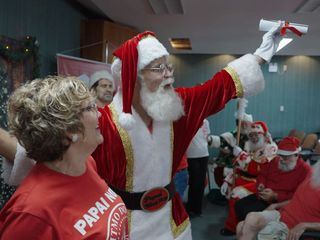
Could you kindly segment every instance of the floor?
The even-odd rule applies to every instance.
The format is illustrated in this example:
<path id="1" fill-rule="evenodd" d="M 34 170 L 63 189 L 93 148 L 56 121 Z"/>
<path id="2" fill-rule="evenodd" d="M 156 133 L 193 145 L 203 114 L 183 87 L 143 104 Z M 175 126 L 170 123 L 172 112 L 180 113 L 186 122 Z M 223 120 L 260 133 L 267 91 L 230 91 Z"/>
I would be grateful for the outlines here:
<path id="1" fill-rule="evenodd" d="M 209 202 L 208 202 L 205 197 L 204 201 L 203 212 L 203 216 L 191 219 L 191 224 L 193 240 L 234 240 L 235 236 L 228 237 L 222 236 L 218 233 L 223 226 L 227 213 L 227 206 L 221 206 L 215 205 Z"/>

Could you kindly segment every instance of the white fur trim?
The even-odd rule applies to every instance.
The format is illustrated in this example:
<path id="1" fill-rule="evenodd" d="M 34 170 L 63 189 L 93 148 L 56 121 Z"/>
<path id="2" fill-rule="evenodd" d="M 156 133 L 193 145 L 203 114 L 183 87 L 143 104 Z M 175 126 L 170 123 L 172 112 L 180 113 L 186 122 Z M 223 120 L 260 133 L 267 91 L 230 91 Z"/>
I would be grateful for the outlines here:
<path id="1" fill-rule="evenodd" d="M 225 142 L 226 140 L 228 144 L 232 147 L 234 147 L 236 144 L 236 139 L 231 132 L 226 132 L 220 135 L 223 139 L 224 137 Z"/>
<path id="2" fill-rule="evenodd" d="M 293 151 L 287 151 L 279 149 L 278 148 L 277 154 L 285 156 L 288 156 L 296 154 L 300 152 L 301 151 L 301 147 L 300 146 L 297 150 Z"/>
<path id="3" fill-rule="evenodd" d="M 18 143 L 17 144 L 17 148 L 13 165 L 6 160 L 4 160 L 3 169 L 4 171 L 2 175 L 6 183 L 13 186 L 18 186 L 28 174 L 32 168 L 35 164 L 35 161 L 27 157 L 25 149 Z"/>
<path id="4" fill-rule="evenodd" d="M 112 76 L 109 72 L 105 70 L 100 70 L 102 71 L 98 71 L 92 74 L 90 78 L 90 84 L 89 88 L 91 88 L 95 83 L 101 79 L 106 79 L 112 82 L 113 87 L 114 85 L 114 81 Z"/>
<path id="5" fill-rule="evenodd" d="M 243 88 L 244 94 L 245 97 L 250 96 L 256 95 L 264 89 L 265 85 L 263 74 L 255 56 L 251 54 L 247 54 L 229 63 L 228 65 L 236 71 L 240 79 Z"/>
<path id="6" fill-rule="evenodd" d="M 138 53 L 138 70 L 142 69 L 154 60 L 164 56 L 168 56 L 169 54 L 165 47 L 154 37 L 146 37 L 139 42 L 137 47 Z"/>
<path id="7" fill-rule="evenodd" d="M 122 88 L 121 83 L 121 74 L 122 62 L 119 58 L 115 58 L 111 66 L 111 71 L 114 81 L 114 87 L 116 91 Z"/>
<path id="8" fill-rule="evenodd" d="M 250 114 L 248 114 L 244 113 L 242 121 L 251 122 L 252 124 L 253 120 L 253 116 Z"/>
<path id="9" fill-rule="evenodd" d="M 171 179 L 172 161 L 171 140 L 170 142 L 171 130 L 171 122 L 165 122 L 153 121 L 153 130 L 151 134 L 146 125 L 133 108 L 132 115 L 135 121 L 134 128 L 127 131 L 132 145 L 134 157 L 133 176 L 133 192 L 139 192 L 151 189 L 152 188 L 167 185 Z M 171 210 L 171 200 L 161 209 L 153 213 L 137 210 L 132 211 L 131 214 L 130 239 L 150 239 L 150 229 L 152 229 L 152 239 L 161 240 L 174 240 L 170 223 L 172 213 Z M 114 98 L 113 103 L 117 112 L 120 113 L 122 109 L 121 95 L 118 91 Z M 191 236 L 190 223 L 187 228 L 177 239 L 185 240 L 186 239 L 191 240 Z"/>
<path id="10" fill-rule="evenodd" d="M 125 113 L 122 112 L 119 116 L 119 122 L 121 126 L 122 127 L 126 129 L 126 130 L 130 130 L 132 129 L 134 124 L 135 124 L 135 121 L 132 115 L 133 114 Z"/>
<path id="11" fill-rule="evenodd" d="M 219 148 L 221 144 L 220 137 L 218 136 L 212 135 L 208 136 L 210 137 L 211 141 L 210 147 L 215 148 Z"/>

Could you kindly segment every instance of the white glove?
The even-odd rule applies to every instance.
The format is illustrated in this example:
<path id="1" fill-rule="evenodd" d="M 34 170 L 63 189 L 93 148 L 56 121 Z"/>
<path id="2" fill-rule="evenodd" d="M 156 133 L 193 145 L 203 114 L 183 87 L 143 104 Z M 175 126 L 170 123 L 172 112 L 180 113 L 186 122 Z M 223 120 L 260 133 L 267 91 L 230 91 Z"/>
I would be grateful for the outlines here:
<path id="1" fill-rule="evenodd" d="M 223 184 L 221 186 L 220 191 L 223 196 L 226 196 L 229 188 L 229 183 L 225 182 L 223 182 Z"/>
<path id="2" fill-rule="evenodd" d="M 279 33 L 280 28 L 281 29 L 282 24 L 280 21 L 278 24 L 271 28 L 268 32 L 264 34 L 262 42 L 259 48 L 255 51 L 254 55 L 258 55 L 259 56 L 263 59 L 269 63 L 272 57 L 275 53 L 277 48 L 278 48 L 279 43 L 282 38 Z"/>
<path id="3" fill-rule="evenodd" d="M 233 155 L 236 157 L 243 151 L 239 146 L 235 145 L 233 148 Z"/>
<path id="4" fill-rule="evenodd" d="M 241 199 L 249 195 L 250 194 L 252 193 L 248 191 L 248 190 L 241 186 L 238 186 L 234 188 L 231 192 L 231 198 L 237 199 Z"/>

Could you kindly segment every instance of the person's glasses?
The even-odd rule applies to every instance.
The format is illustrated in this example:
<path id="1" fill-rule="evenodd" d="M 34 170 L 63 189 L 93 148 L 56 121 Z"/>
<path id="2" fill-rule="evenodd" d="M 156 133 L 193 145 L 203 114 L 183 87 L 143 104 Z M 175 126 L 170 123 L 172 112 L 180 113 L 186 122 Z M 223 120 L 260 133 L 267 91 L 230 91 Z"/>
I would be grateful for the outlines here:
<path id="1" fill-rule="evenodd" d="M 86 111 L 98 111 L 98 108 L 96 103 L 95 102 L 91 102 L 88 106 L 80 109 L 80 113 L 82 113 Z"/>
<path id="2" fill-rule="evenodd" d="M 144 70 L 149 70 L 155 73 L 161 74 L 164 75 L 166 70 L 171 74 L 174 72 L 174 68 L 173 64 L 160 64 L 159 67 L 156 67 L 144 68 Z"/>

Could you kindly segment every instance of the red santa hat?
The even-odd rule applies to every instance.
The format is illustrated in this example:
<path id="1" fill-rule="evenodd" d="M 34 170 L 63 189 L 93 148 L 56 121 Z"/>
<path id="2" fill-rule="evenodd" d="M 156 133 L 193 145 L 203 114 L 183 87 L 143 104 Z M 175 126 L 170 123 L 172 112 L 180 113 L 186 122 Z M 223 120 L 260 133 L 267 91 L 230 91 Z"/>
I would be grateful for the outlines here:
<path id="1" fill-rule="evenodd" d="M 285 137 L 280 141 L 278 145 L 278 149 L 277 154 L 287 156 L 296 154 L 300 152 L 301 150 L 300 144 L 300 140 L 298 138 L 294 137 Z"/>
<path id="2" fill-rule="evenodd" d="M 265 122 L 259 121 L 255 121 L 257 122 L 252 123 L 250 129 L 249 128 L 249 133 L 253 133 L 253 132 L 261 134 L 265 134 L 264 135 L 268 132 L 268 128 Z"/>
<path id="3" fill-rule="evenodd" d="M 122 98 L 123 108 L 122 112 L 119 117 L 119 122 L 121 126 L 127 129 L 131 129 L 133 125 L 134 121 L 132 114 L 132 100 L 135 86 L 135 82 L 137 78 L 137 72 L 142 69 L 156 59 L 165 56 L 169 55 L 166 49 L 156 38 L 154 32 L 147 31 L 137 35 L 123 44 L 114 52 L 114 56 L 118 58 L 113 62 L 117 65 L 121 65 Z M 112 66 L 113 69 L 117 69 L 117 66 Z"/>

